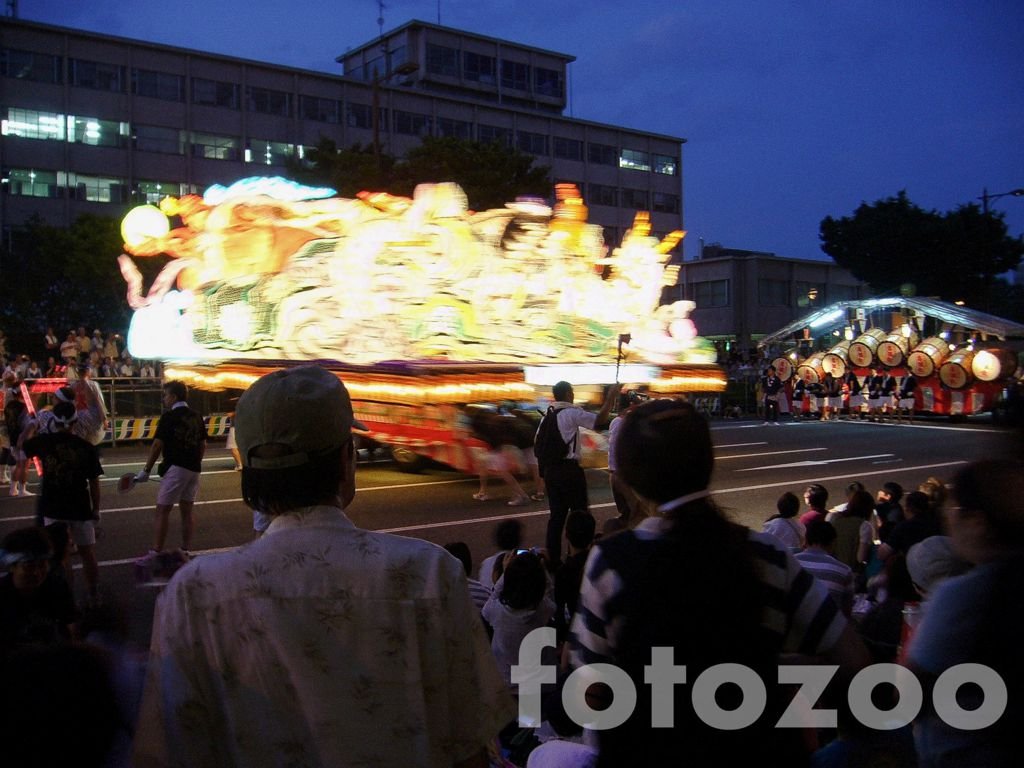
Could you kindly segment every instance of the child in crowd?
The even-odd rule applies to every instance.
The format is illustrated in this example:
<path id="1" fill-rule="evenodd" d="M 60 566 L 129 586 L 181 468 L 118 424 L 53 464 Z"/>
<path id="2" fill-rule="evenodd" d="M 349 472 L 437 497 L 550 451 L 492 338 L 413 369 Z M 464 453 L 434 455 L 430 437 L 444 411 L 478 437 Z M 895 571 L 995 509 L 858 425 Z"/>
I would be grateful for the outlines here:
<path id="1" fill-rule="evenodd" d="M 511 667 L 518 663 L 520 644 L 532 630 L 546 626 L 554 617 L 555 605 L 550 595 L 551 588 L 546 569 L 540 555 L 531 550 L 518 550 L 507 554 L 504 559 L 505 567 L 482 611 L 482 615 L 493 630 L 492 649 L 504 680 L 511 686 Z"/>

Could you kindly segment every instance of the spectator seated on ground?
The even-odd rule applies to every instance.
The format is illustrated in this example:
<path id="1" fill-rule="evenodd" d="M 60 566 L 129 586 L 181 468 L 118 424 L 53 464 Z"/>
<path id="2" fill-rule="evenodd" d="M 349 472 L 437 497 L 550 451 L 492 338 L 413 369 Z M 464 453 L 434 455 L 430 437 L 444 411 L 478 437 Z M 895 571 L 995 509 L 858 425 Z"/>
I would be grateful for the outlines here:
<path id="1" fill-rule="evenodd" d="M 871 521 L 874 505 L 871 495 L 865 491 L 858 491 L 851 496 L 846 509 L 841 512 L 829 514 L 828 519 L 835 528 L 837 536 L 833 555 L 859 574 L 863 572 L 871 555 L 874 531 Z"/>
<path id="2" fill-rule="evenodd" d="M 861 619 L 858 628 L 863 639 L 877 663 L 892 663 L 896 661 L 903 627 L 903 609 L 906 604 L 920 602 L 920 596 L 915 590 L 906 565 L 906 557 L 901 553 L 890 556 L 886 561 L 883 572 L 885 585 L 881 600 L 871 607 Z"/>
<path id="3" fill-rule="evenodd" d="M 568 542 L 567 558 L 554 574 L 554 595 L 556 610 L 554 618 L 558 641 L 564 641 L 569 623 L 576 610 L 580 585 L 582 581 L 585 564 L 594 540 L 596 529 L 596 520 L 588 510 L 570 510 L 566 522 L 566 538 Z"/>
<path id="4" fill-rule="evenodd" d="M 498 523 L 494 530 L 494 542 L 499 551 L 484 559 L 481 565 L 477 580 L 488 589 L 492 588 L 497 578 L 495 572 L 498 565 L 503 563 L 505 555 L 520 548 L 522 543 L 522 524 L 518 519 L 510 518 Z"/>
<path id="5" fill-rule="evenodd" d="M 971 565 L 959 557 L 953 548 L 951 538 L 944 535 L 936 535 L 928 538 L 910 547 L 906 557 L 907 568 L 915 589 L 925 603 L 941 583 L 948 578 L 966 573 Z"/>
<path id="6" fill-rule="evenodd" d="M 461 562 L 466 574 L 470 597 L 478 611 L 482 610 L 492 590 L 471 577 L 472 565 L 472 557 L 468 546 L 464 541 L 445 543 L 444 548 Z"/>
<path id="7" fill-rule="evenodd" d="M 800 517 L 799 522 L 806 526 L 815 520 L 824 520 L 827 515 L 826 505 L 828 500 L 828 491 L 821 484 L 813 483 L 806 488 L 804 492 L 804 499 L 808 508 Z"/>
<path id="8" fill-rule="evenodd" d="M 70 640 L 78 617 L 71 592 L 65 580 L 49 577 L 53 555 L 53 548 L 48 535 L 42 527 L 27 527 L 10 532 L 0 544 L 0 562 L 8 572 L 0 578 L 0 654 L 6 654 L 23 645 L 56 643 Z"/>
<path id="9" fill-rule="evenodd" d="M 940 520 L 933 511 L 927 495 L 919 491 L 913 491 L 904 498 L 904 519 L 892 527 L 886 541 L 879 546 L 878 555 L 881 560 L 885 560 L 895 553 L 906 554 L 913 545 L 933 536 L 937 536 L 942 533 Z"/>
<path id="10" fill-rule="evenodd" d="M 904 519 L 903 510 L 900 503 L 904 493 L 901 485 L 894 481 L 884 482 L 882 487 L 876 494 L 875 512 L 878 526 L 878 537 L 881 542 L 886 542 L 889 534 L 896 525 Z"/>
<path id="11" fill-rule="evenodd" d="M 540 555 L 531 550 L 506 553 L 504 572 L 498 580 L 482 612 L 484 618 L 493 631 L 491 646 L 501 674 L 506 683 L 515 688 L 511 678 L 511 667 L 518 663 L 520 647 L 523 640 L 531 631 L 548 625 L 554 616 L 555 604 L 549 594 L 551 588 L 546 568 Z"/>
<path id="12" fill-rule="evenodd" d="M 800 508 L 800 502 L 797 496 L 790 492 L 785 492 L 777 501 L 777 513 L 768 518 L 764 524 L 763 531 L 774 537 L 791 552 L 795 552 L 802 548 L 804 544 L 805 526 L 796 518 Z"/>
<path id="13" fill-rule="evenodd" d="M 846 616 L 850 616 L 852 610 L 854 594 L 854 579 L 852 569 L 832 556 L 836 537 L 835 528 L 828 522 L 821 520 L 812 522 L 806 529 L 806 548 L 795 556 L 802 566 L 826 587 L 829 593 Z"/>
<path id="14" fill-rule="evenodd" d="M 846 486 L 845 493 L 845 500 L 839 504 L 829 509 L 830 514 L 844 511 L 848 506 L 849 500 L 852 495 L 857 492 L 866 490 L 865 486 L 859 481 L 853 481 Z"/>
<path id="15" fill-rule="evenodd" d="M 947 579 L 929 597 L 925 614 L 910 643 L 907 664 L 922 683 L 924 705 L 913 725 L 920 763 L 927 766 L 1008 767 L 1020 764 L 1021 727 L 1024 722 L 1024 665 L 1020 648 L 1024 647 L 1024 613 L 1020 609 L 1024 585 L 1024 465 L 1020 461 L 990 460 L 973 463 L 959 470 L 952 483 L 957 505 L 951 508 L 947 524 L 955 553 L 976 566 L 964 575 Z M 997 720 L 985 729 L 955 728 L 937 714 L 938 689 L 931 689 L 942 674 L 962 664 L 984 664 L 1005 687 L 1005 709 Z M 970 684 L 953 693 L 963 714 L 971 713 L 982 705 L 989 709 L 991 693 Z"/>

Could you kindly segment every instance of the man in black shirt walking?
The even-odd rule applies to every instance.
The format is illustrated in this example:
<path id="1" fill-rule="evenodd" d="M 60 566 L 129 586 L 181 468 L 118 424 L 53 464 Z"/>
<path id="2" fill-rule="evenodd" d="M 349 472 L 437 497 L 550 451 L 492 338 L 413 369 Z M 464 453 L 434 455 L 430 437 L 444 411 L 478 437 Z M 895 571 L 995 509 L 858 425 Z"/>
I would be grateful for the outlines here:
<path id="1" fill-rule="evenodd" d="M 163 404 L 166 410 L 158 422 L 156 433 L 146 465 L 136 478 L 140 482 L 148 480 L 153 467 L 162 454 L 164 459 L 158 467 L 162 480 L 156 503 L 154 544 L 147 557 L 154 557 L 163 550 L 167 532 L 169 514 L 176 502 L 180 507 L 182 533 L 182 550 L 187 557 L 191 547 L 194 529 L 193 508 L 198 493 L 201 464 L 204 455 L 207 436 L 206 426 L 201 415 L 189 407 L 186 401 L 187 389 L 181 381 L 169 381 L 163 385 Z"/>

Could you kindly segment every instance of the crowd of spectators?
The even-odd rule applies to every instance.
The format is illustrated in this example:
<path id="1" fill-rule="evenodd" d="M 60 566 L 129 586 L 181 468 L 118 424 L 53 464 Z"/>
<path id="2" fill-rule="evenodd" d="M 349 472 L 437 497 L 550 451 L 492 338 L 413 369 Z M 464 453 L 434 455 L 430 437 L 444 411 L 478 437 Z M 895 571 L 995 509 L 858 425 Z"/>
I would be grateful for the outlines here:
<path id="1" fill-rule="evenodd" d="M 655 399 L 629 410 L 618 433 L 618 472 L 649 510 L 601 533 L 590 509 L 571 509 L 565 527 L 566 560 L 550 557 L 545 547 L 523 540 L 522 522 L 511 517 L 495 526 L 495 549 L 475 573 L 468 545 L 459 541 L 444 546 L 460 563 L 475 615 L 489 636 L 495 663 L 510 694 L 516 695 L 525 679 L 515 671 L 522 641 L 535 629 L 551 627 L 557 640 L 542 662 L 559 670 L 554 684 L 545 681 L 541 722 L 510 721 L 497 737 L 491 765 L 542 768 L 638 764 L 858 766 L 1008 765 L 1020 706 L 1014 698 L 1002 723 L 983 733 L 953 729 L 927 705 L 913 724 L 886 732 L 860 728 L 832 690 L 823 705 L 840 710 L 838 726 L 775 729 L 766 721 L 739 733 L 702 727 L 683 684 L 674 688 L 679 728 L 652 728 L 652 699 L 640 694 L 637 713 L 620 726 L 597 732 L 578 726 L 563 708 L 562 687 L 572 671 L 597 663 L 614 663 L 641 686 L 653 647 L 673 647 L 677 664 L 693 663 L 689 685 L 701 670 L 727 662 L 743 664 L 770 678 L 783 658 L 837 664 L 843 682 L 871 662 L 907 664 L 927 686 L 953 664 L 982 661 L 1005 675 L 1013 694 L 1019 693 L 1021 622 L 1017 602 L 1024 583 L 1023 473 L 1010 461 L 969 464 L 949 482 L 932 477 L 910 492 L 895 481 L 882 482 L 873 493 L 859 480 L 832 491 L 823 482 L 784 491 L 759 533 L 735 525 L 715 503 L 708 486 L 714 461 L 708 424 L 687 402 Z M 9 676 L 29 663 L 32 649 L 83 648 L 82 617 L 68 598 L 64 532 L 13 532 L 2 542 L 5 574 L 0 580 L 0 660 Z M 126 694 L 101 674 L 79 682 L 107 706 L 77 764 L 99 766 L 132 725 L 119 709 Z M 785 709 L 787 689 L 769 685 L 768 716 Z M 586 700 L 598 712 L 608 707 L 599 690 Z M 407 739 L 401 723 L 380 724 Z M 77 662 L 86 671 L 94 655 Z"/>
<path id="2" fill-rule="evenodd" d="M 48 328 L 39 343 L 28 349 L 12 349 L 4 332 L 0 329 L 0 372 L 14 374 L 19 381 L 47 378 L 65 378 L 70 381 L 79 378 L 81 366 L 88 366 L 94 378 L 157 378 L 162 374 L 160 361 L 134 359 L 128 351 L 122 334 L 115 332 L 104 333 L 96 328 L 90 335 L 84 325 L 76 329 L 70 330 L 61 341 L 52 327 Z"/>

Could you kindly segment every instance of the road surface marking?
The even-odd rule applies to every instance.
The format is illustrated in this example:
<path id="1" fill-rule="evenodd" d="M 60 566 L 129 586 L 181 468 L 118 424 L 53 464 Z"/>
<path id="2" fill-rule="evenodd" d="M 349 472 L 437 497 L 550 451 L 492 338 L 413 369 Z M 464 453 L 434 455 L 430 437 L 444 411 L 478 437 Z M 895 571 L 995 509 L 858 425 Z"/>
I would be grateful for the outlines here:
<path id="1" fill-rule="evenodd" d="M 807 461 L 773 465 L 769 465 L 735 470 L 737 472 L 747 472 L 786 468 L 813 466 L 820 466 L 834 463 L 863 460 L 892 457 L 894 454 L 888 453 L 886 454 L 868 455 L 864 456 L 841 458 L 818 460 L 807 460 Z"/>
<path id="2" fill-rule="evenodd" d="M 772 456 L 784 454 L 805 452 L 824 451 L 829 449 L 822 447 L 812 448 L 795 449 L 780 451 L 772 451 L 761 453 L 754 453 L 720 456 L 715 456 L 716 460 L 720 460 L 752 457 L 765 456 Z M 826 462 L 810 462 L 813 463 L 828 463 Z M 796 464 L 792 466 L 800 465 Z"/>

